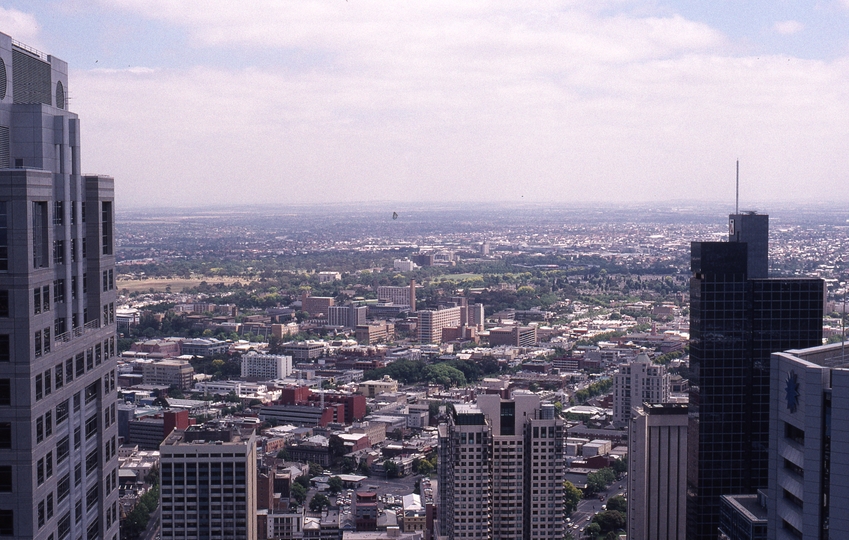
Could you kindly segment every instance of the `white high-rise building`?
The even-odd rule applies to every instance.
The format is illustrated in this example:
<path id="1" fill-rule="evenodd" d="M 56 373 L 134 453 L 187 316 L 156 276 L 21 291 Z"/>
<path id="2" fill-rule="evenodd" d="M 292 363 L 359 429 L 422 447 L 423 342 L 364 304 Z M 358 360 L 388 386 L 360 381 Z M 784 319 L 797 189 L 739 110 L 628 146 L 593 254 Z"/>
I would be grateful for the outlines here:
<path id="1" fill-rule="evenodd" d="M 631 364 L 622 364 L 614 375 L 614 384 L 613 419 L 614 423 L 620 426 L 627 426 L 631 416 L 631 408 L 645 403 L 664 403 L 669 402 L 669 376 L 664 365 L 654 365 L 645 353 L 640 353 Z"/>
<path id="2" fill-rule="evenodd" d="M 684 404 L 646 404 L 634 408 L 629 427 L 629 466 L 627 500 L 628 538 L 647 540 L 686 540 L 687 448 L 688 406 Z"/>
<path id="3" fill-rule="evenodd" d="M 440 499 L 439 512 L 440 534 L 450 539 L 477 538 L 522 538 L 558 540 L 563 538 L 563 485 L 565 470 L 564 422 L 556 416 L 554 406 L 548 403 L 541 404 L 538 396 L 531 394 L 516 394 L 511 400 L 495 395 L 480 395 L 475 406 L 458 409 L 456 417 L 439 424 L 439 487 Z M 474 431 L 474 443 L 465 432 Z M 487 507 L 482 501 L 492 501 Z M 477 432 L 481 433 L 479 443 Z"/>
<path id="4" fill-rule="evenodd" d="M 261 380 L 267 380 L 282 379 L 291 375 L 293 369 L 291 356 L 285 355 L 262 354 L 254 351 L 250 351 L 241 357 L 241 378 L 255 378 Z"/>
<path id="5" fill-rule="evenodd" d="M 393 266 L 396 271 L 405 272 L 409 272 L 413 271 L 416 267 L 415 263 L 407 259 L 396 259 Z"/>

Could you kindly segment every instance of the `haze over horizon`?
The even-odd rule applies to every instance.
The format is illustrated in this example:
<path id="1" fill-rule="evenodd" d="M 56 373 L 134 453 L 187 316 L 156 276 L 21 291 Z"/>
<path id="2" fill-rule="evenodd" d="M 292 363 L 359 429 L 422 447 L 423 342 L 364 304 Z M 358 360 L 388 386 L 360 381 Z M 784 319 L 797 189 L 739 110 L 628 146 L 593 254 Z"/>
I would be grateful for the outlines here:
<path id="1" fill-rule="evenodd" d="M 341 203 L 375 200 L 403 203 L 476 200 L 521 203 L 636 203 L 666 199 L 734 203 L 734 160 L 741 159 L 740 209 L 767 202 L 844 201 L 849 151 L 849 0 L 804 2 L 660 0 L 486 2 L 258 1 L 243 5 L 220 1 L 189 3 L 164 0 L 10 0 L 0 10 L 0 32 L 69 62 L 69 109 L 81 115 L 84 171 L 115 176 L 118 207 Z"/>

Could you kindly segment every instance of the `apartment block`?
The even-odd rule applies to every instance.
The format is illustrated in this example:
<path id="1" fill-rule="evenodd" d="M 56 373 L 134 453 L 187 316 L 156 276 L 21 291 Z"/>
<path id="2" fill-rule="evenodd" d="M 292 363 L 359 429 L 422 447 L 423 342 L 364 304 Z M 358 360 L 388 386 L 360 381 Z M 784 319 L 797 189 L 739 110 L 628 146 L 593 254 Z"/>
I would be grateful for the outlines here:
<path id="1" fill-rule="evenodd" d="M 263 354 L 252 351 L 245 354 L 241 357 L 241 378 L 254 378 L 260 380 L 269 380 L 282 379 L 292 374 L 293 369 L 291 356 L 281 355 Z"/>
<path id="2" fill-rule="evenodd" d="M 455 415 L 447 415 L 438 427 L 439 443 L 439 535 L 448 539 L 467 538 L 488 538 L 561 539 L 565 533 L 563 518 L 563 483 L 565 472 L 565 431 L 563 421 L 556 417 L 553 404 L 541 402 L 535 394 L 515 394 L 512 399 L 503 399 L 497 395 L 480 395 L 475 405 L 457 406 Z"/>
<path id="3" fill-rule="evenodd" d="M 344 306 L 329 306 L 327 316 L 329 326 L 336 326 L 348 328 L 355 328 L 359 325 L 366 324 L 368 306 L 357 306 L 352 304 Z"/>
<path id="4" fill-rule="evenodd" d="M 622 426 L 628 425 L 631 415 L 632 406 L 638 406 L 644 403 L 665 403 L 669 401 L 670 385 L 670 378 L 665 366 L 653 364 L 647 354 L 641 353 L 629 364 L 622 364 L 614 375 L 613 410 L 613 420 L 615 424 Z"/>
<path id="5" fill-rule="evenodd" d="M 418 340 L 422 343 L 442 343 L 442 330 L 445 328 L 451 328 L 460 326 L 461 322 L 461 307 L 457 306 L 435 310 L 421 310 L 417 311 L 418 321 Z"/>

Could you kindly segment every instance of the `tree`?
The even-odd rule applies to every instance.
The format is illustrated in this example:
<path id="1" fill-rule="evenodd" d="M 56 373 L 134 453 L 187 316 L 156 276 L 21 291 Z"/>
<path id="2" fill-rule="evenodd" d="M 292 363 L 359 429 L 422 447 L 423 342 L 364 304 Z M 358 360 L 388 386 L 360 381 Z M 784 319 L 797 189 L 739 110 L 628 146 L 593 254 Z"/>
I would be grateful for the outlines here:
<path id="1" fill-rule="evenodd" d="M 467 383 L 466 378 L 463 372 L 445 363 L 439 363 L 426 366 L 422 372 L 425 380 L 431 383 L 442 385 L 447 387 L 456 386 L 465 386 Z"/>
<path id="2" fill-rule="evenodd" d="M 422 475 L 427 476 L 433 473 L 434 467 L 429 460 L 425 459 L 416 459 L 413 463 L 413 471 L 417 473 Z"/>
<path id="3" fill-rule="evenodd" d="M 598 523 L 593 522 L 589 525 L 584 530 L 588 537 L 592 538 L 596 538 L 601 532 L 601 528 Z"/>
<path id="4" fill-rule="evenodd" d="M 583 497 L 581 490 L 576 487 L 570 481 L 564 481 L 564 512 L 568 515 L 575 511 L 577 508 L 578 504 Z"/>
<path id="5" fill-rule="evenodd" d="M 312 477 L 321 476 L 324 474 L 324 470 L 322 466 L 318 464 L 313 462 L 309 462 L 309 475 L 312 479 Z"/>
<path id="6" fill-rule="evenodd" d="M 316 493 L 310 501 L 309 506 L 310 511 L 315 512 L 321 512 L 325 507 L 329 507 L 330 503 L 329 499 L 324 495 L 320 493 Z"/>
<path id="7" fill-rule="evenodd" d="M 300 484 L 305 490 L 309 488 L 310 480 L 310 479 L 309 475 L 301 475 L 295 479 L 295 483 Z"/>
<path id="8" fill-rule="evenodd" d="M 612 467 L 613 471 L 616 473 L 617 477 L 622 475 L 623 473 L 627 472 L 627 454 L 620 459 L 613 460 Z"/>
<path id="9" fill-rule="evenodd" d="M 624 514 L 627 513 L 627 503 L 624 497 L 620 495 L 610 498 L 607 503 L 607 509 L 620 512 Z"/>
<path id="10" fill-rule="evenodd" d="M 606 510 L 597 514 L 593 518 L 593 523 L 598 524 L 600 529 L 599 534 L 617 530 L 625 527 L 627 522 L 624 514 L 618 511 Z"/>
<path id="11" fill-rule="evenodd" d="M 328 484 L 330 493 L 334 495 L 342 491 L 343 487 L 343 482 L 339 476 L 333 476 L 329 479 Z"/>
<path id="12" fill-rule="evenodd" d="M 307 492 L 306 488 L 300 483 L 294 482 L 290 489 L 290 497 L 296 504 L 301 505 L 306 498 Z"/>
<path id="13" fill-rule="evenodd" d="M 347 474 L 354 472 L 357 468 L 357 462 L 355 458 L 347 456 L 342 459 L 342 465 L 341 463 L 342 471 Z"/>
<path id="14" fill-rule="evenodd" d="M 331 458 L 334 462 L 338 462 L 347 452 L 347 448 L 346 447 L 343 439 L 337 435 L 331 435 L 328 442 L 329 450 Z"/>
<path id="15" fill-rule="evenodd" d="M 384 466 L 387 478 L 399 478 L 399 469 L 396 463 L 390 460 L 386 460 L 384 463 Z"/>
<path id="16" fill-rule="evenodd" d="M 615 481 L 616 477 L 613 471 L 610 467 L 606 467 L 600 470 L 587 474 L 587 489 L 589 493 L 596 493 L 604 490 Z"/>
<path id="17" fill-rule="evenodd" d="M 288 451 L 284 448 L 280 450 L 279 450 L 276 457 L 278 459 L 285 460 L 283 461 L 289 460 L 289 455 Z"/>

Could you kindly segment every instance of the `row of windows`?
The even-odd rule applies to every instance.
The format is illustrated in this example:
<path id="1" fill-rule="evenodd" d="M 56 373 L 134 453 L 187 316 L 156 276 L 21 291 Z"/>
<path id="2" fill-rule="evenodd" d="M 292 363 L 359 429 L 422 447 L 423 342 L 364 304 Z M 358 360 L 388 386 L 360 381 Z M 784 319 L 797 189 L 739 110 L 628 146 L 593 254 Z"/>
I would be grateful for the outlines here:
<path id="1" fill-rule="evenodd" d="M 54 201 L 53 206 L 53 219 L 52 221 L 54 226 L 63 226 L 65 221 L 64 216 L 64 201 Z M 70 211 L 71 225 L 76 225 L 76 201 L 70 201 L 71 206 Z M 81 217 L 82 223 L 86 223 L 86 202 L 81 202 Z"/>
<path id="2" fill-rule="evenodd" d="M 63 387 L 66 381 L 71 382 L 75 376 L 82 376 L 86 371 L 102 364 L 103 360 L 115 356 L 115 336 L 88 349 L 85 353 L 78 353 L 75 358 L 69 358 L 64 363 L 64 372 L 62 362 L 53 367 L 52 375 L 49 369 L 35 377 L 35 399 L 38 401 L 51 394 L 54 388 L 58 390 Z M 0 379 L 0 405 L 11 405 L 10 379 Z M 115 374 L 114 370 L 104 376 L 104 394 L 115 389 Z M 88 403 L 90 390 L 95 387 L 97 383 L 92 383 L 87 389 L 86 399 Z M 96 389 L 92 395 L 96 398 Z"/>

